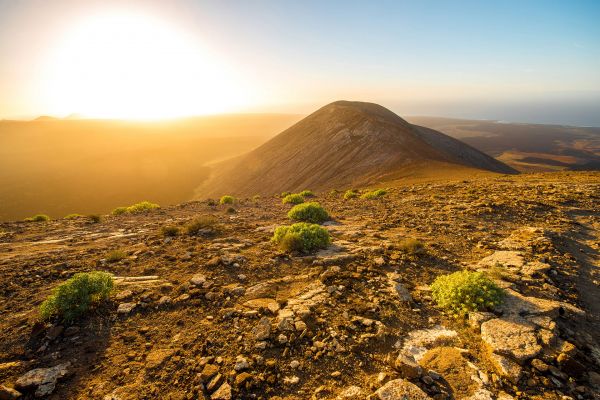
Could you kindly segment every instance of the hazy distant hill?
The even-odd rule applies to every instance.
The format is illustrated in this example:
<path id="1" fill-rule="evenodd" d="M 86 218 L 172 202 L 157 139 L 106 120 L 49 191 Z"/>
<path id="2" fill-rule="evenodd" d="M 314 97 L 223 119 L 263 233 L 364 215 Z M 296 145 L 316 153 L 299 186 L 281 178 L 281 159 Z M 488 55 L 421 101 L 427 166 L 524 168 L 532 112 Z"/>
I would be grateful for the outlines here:
<path id="1" fill-rule="evenodd" d="M 69 213 L 106 213 L 115 207 L 145 199 L 164 204 L 174 204 L 190 199 L 197 184 L 206 178 L 208 170 L 205 164 L 242 154 L 261 144 L 268 138 L 300 119 L 297 115 L 229 115 L 193 118 L 168 122 L 126 122 L 122 121 L 39 118 L 33 121 L 0 121 L 0 220 L 21 219 L 41 211 L 57 218 Z"/>
<path id="2" fill-rule="evenodd" d="M 272 193 L 287 190 L 340 188 L 372 184 L 399 178 L 406 169 L 417 167 L 430 170 L 435 173 L 439 170 L 454 168 L 470 168 L 502 173 L 515 173 L 513 169 L 485 154 L 457 140 L 430 129 L 412 125 L 382 106 L 371 103 L 339 101 L 329 104 L 310 115 L 248 154 L 220 165 L 213 169 L 211 177 L 197 191 L 198 196 L 215 195 L 226 193 L 245 195 Z"/>
<path id="3" fill-rule="evenodd" d="M 587 170 L 600 170 L 600 128 L 593 128 L 551 125 L 510 123 L 431 117 L 407 117 L 410 122 L 432 128 L 465 142 L 521 171 L 548 171 L 562 169 Z"/>

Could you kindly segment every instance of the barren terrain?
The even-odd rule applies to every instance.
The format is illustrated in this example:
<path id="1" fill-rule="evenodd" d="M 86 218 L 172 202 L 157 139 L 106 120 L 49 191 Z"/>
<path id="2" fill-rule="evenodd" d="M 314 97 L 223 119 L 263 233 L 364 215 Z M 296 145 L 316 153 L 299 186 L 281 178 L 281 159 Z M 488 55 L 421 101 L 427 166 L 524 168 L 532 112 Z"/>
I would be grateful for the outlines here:
<path id="1" fill-rule="evenodd" d="M 598 398 L 600 387 L 600 258 L 600 173 L 562 172 L 515 176 L 491 175 L 464 180 L 398 185 L 378 200 L 343 200 L 340 193 L 318 193 L 316 198 L 334 217 L 326 225 L 335 241 L 328 249 L 311 256 L 287 256 L 269 242 L 275 226 L 289 223 L 281 198 L 241 199 L 230 209 L 203 200 L 166 207 L 138 216 L 106 216 L 96 225 L 84 219 L 36 223 L 14 222 L 0 224 L 0 384 L 11 387 L 19 381 L 26 400 L 37 395 L 54 399 L 399 399 L 408 394 L 410 399 L 587 399 Z M 73 326 L 38 323 L 37 307 L 54 287 L 79 271 L 106 270 L 119 278 L 110 302 Z M 468 319 L 456 319 L 441 312 L 432 301 L 428 287 L 436 276 L 465 268 L 488 271 L 508 292 L 504 305 L 490 313 L 471 313 Z M 165 225 L 183 225 L 201 215 L 214 215 L 218 221 L 216 229 L 199 236 L 163 237 L 160 230 Z M 425 254 L 406 255 L 397 245 L 401 238 L 417 238 L 426 244 Z M 127 258 L 115 263 L 106 262 L 107 252 L 117 249 L 127 252 Z M 22 376 L 37 367 L 43 382 Z"/>

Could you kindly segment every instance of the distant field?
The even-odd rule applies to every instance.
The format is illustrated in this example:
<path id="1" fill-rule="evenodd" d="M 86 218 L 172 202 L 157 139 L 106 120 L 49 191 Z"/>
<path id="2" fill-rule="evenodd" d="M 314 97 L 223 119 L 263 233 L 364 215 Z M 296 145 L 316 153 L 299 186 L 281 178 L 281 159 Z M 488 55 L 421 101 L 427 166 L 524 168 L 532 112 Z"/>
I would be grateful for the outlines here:
<path id="1" fill-rule="evenodd" d="M 233 115 L 195 118 L 171 122 L 158 122 L 148 123 L 98 120 L 61 120 L 45 119 L 34 121 L 0 121 L 0 220 L 18 220 L 37 213 L 45 213 L 56 219 L 70 213 L 106 213 L 118 206 L 148 200 L 162 204 L 175 204 L 190 199 L 196 186 L 206 178 L 208 170 L 205 164 L 235 156 L 250 150 L 300 119 L 294 115 Z"/>
<path id="2" fill-rule="evenodd" d="M 432 117 L 407 117 L 408 122 L 437 130 L 461 140 L 523 172 L 548 171 L 567 169 L 572 170 L 600 170 L 600 128 L 590 128 L 550 125 L 506 123 L 491 121 L 468 120 Z"/>

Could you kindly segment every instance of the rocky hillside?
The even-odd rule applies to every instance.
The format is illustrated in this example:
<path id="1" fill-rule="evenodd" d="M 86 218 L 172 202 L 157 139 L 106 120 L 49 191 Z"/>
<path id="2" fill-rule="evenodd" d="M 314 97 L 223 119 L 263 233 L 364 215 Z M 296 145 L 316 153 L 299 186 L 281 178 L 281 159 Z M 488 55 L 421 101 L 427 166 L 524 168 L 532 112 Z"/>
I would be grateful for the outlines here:
<path id="1" fill-rule="evenodd" d="M 142 215 L 105 216 L 98 224 L 82 219 L 0 224 L 0 399 L 260 399 L 282 400 L 317 399 L 557 399 L 595 399 L 600 391 L 600 257 L 600 174 L 574 172 L 533 175 L 498 176 L 490 179 L 398 186 L 376 199 L 343 199 L 339 193 L 318 193 L 316 198 L 334 218 L 324 224 L 334 241 L 327 249 L 305 256 L 282 253 L 270 242 L 275 226 L 287 224 L 288 207 L 279 198 L 241 199 L 231 207 L 203 200 L 155 210 Z M 71 325 L 55 321 L 40 324 L 37 308 L 53 288 L 79 271 L 106 270 L 114 275 L 115 289 L 109 300 Z M 502 305 L 458 319 L 443 312 L 432 299 L 431 285 L 436 277 L 463 269 L 484 271 L 506 290 Z M 184 226 L 199 216 L 213 215 L 216 223 L 191 235 L 163 236 L 162 227 Z M 411 251 L 401 244 L 407 237 L 425 243 L 424 251 Z"/>
<path id="2" fill-rule="evenodd" d="M 398 179 L 407 168 L 416 168 L 436 173 L 439 169 L 468 168 L 503 173 L 515 173 L 516 171 L 491 157 L 459 141 L 434 130 L 412 125 L 382 106 L 370 103 L 339 101 L 325 106 L 246 155 L 214 166 L 209 179 L 196 191 L 199 198 L 220 195 L 228 192 L 239 195 L 271 194 L 289 190 L 297 191 L 309 188 L 320 190 L 335 188 L 342 189 Z"/>

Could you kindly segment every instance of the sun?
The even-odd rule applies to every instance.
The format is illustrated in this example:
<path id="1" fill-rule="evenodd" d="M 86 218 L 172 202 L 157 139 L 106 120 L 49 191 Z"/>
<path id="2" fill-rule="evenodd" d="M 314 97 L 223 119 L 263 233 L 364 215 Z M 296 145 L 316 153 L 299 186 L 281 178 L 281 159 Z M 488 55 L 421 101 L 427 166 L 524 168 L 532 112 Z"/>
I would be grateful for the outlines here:
<path id="1" fill-rule="evenodd" d="M 106 118 L 141 119 L 158 119 L 210 113 L 230 112 L 245 104 L 247 97 L 244 86 L 230 69 L 194 37 L 156 18 L 134 13 L 109 13 L 83 19 L 68 29 L 52 48 L 46 57 L 47 66 L 43 84 L 42 95 L 47 107 L 57 114 L 81 113 L 87 116 Z"/>

